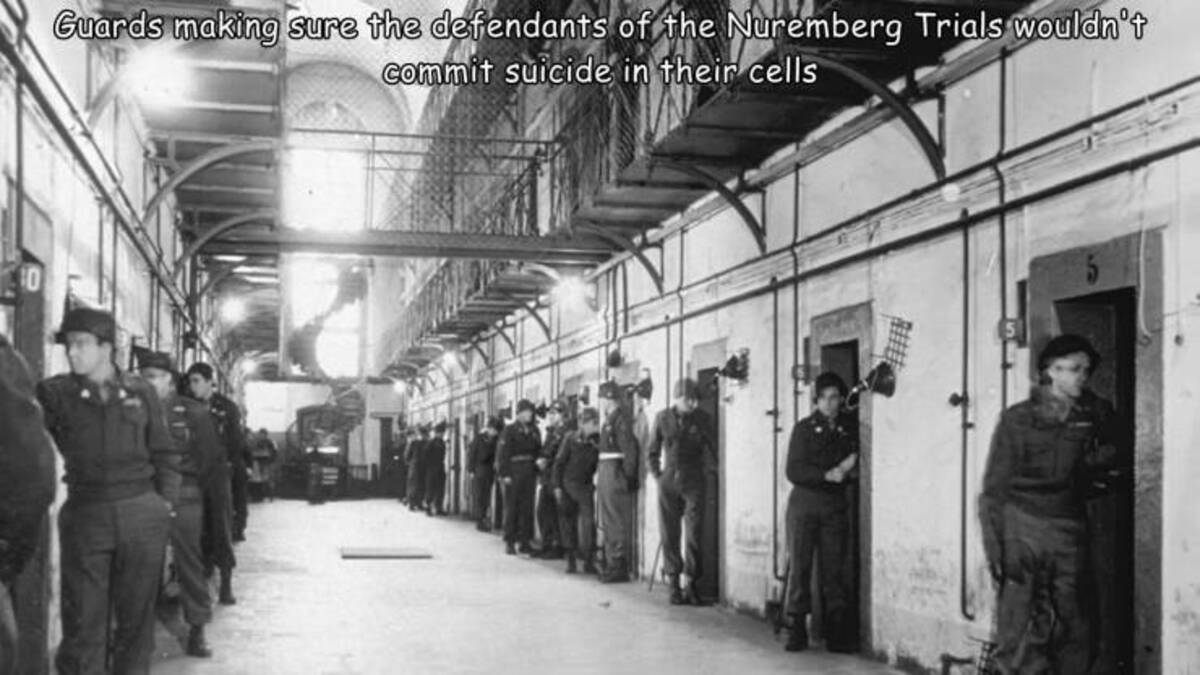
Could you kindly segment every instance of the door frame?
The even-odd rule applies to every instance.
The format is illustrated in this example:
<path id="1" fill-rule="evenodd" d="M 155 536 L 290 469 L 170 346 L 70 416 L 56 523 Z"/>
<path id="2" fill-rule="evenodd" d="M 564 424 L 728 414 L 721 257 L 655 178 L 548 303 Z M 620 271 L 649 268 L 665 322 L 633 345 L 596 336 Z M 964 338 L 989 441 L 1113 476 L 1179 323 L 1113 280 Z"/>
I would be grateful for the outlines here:
<path id="1" fill-rule="evenodd" d="M 859 440 L 860 444 L 857 516 L 858 567 L 855 592 L 858 606 L 858 639 L 861 653 L 869 653 L 872 649 L 872 513 L 873 495 L 872 398 L 868 391 L 859 398 Z M 810 323 L 808 363 L 816 364 L 820 371 L 822 347 L 852 341 L 858 341 L 858 372 L 862 374 L 870 372 L 874 351 L 874 323 L 873 302 L 867 302 L 846 306 L 811 317 Z M 856 383 L 846 383 L 852 387 Z"/>
<path id="2" fill-rule="evenodd" d="M 1137 673 L 1161 673 L 1162 635 L 1163 411 L 1163 245 L 1161 228 L 1148 230 L 1031 259 L 1028 284 L 1029 302 L 1030 374 L 1037 381 L 1036 356 L 1049 339 L 1060 332 L 1054 302 L 1133 287 L 1138 299 L 1134 311 L 1140 315 L 1139 338 L 1135 343 L 1134 515 L 1134 643 L 1133 648 L 1134 668 Z"/>
<path id="3" fill-rule="evenodd" d="M 718 568 L 716 576 L 717 602 L 722 604 L 727 596 L 728 557 L 725 527 L 728 483 L 726 479 L 728 463 L 725 438 L 726 421 L 721 410 L 722 396 L 722 387 L 718 378 L 718 388 L 715 394 L 718 419 L 718 428 L 715 440 L 718 459 L 717 478 L 718 483 L 716 513 L 716 556 Z M 719 369 L 724 365 L 727 358 L 727 337 L 692 346 L 690 359 L 686 371 L 689 377 L 696 379 L 700 371 L 714 368 Z"/>

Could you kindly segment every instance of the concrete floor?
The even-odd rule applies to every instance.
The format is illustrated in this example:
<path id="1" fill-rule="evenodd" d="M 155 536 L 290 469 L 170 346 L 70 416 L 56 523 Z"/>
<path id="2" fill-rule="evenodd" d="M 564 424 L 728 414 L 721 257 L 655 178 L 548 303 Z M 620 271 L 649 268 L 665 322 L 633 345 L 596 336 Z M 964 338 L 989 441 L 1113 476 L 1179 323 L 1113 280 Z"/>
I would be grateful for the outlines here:
<path id="1" fill-rule="evenodd" d="M 895 672 L 869 661 L 819 652 L 787 654 L 766 624 L 719 608 L 670 607 L 658 589 L 649 594 L 644 583 L 603 586 L 590 577 L 564 575 L 562 561 L 537 561 L 504 555 L 499 537 L 479 533 L 463 520 L 412 514 L 395 502 L 381 500 L 310 505 L 294 500 L 252 505 L 248 541 L 238 546 L 239 566 L 234 580 L 238 605 L 218 608 L 208 635 L 216 656 L 206 661 L 183 656 L 177 641 L 160 625 L 155 673 L 362 675 L 405 673 L 732 673 L 743 675 L 778 672 L 836 674 Z M 433 553 L 428 560 L 341 560 L 342 547 L 416 547 Z"/>

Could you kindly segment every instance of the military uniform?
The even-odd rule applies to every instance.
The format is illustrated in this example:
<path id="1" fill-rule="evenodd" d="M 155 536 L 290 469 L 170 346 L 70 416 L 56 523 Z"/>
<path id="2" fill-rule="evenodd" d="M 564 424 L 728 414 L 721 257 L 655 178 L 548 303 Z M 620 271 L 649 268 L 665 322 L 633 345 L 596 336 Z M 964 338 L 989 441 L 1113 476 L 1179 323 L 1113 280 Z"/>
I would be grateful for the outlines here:
<path id="1" fill-rule="evenodd" d="M 672 407 L 662 411 L 656 416 L 648 452 L 649 471 L 659 480 L 659 512 L 664 571 L 672 579 L 673 593 L 680 573 L 686 574 L 692 585 L 691 592 L 702 573 L 701 539 L 708 475 L 717 471 L 716 447 L 711 436 L 712 420 L 702 411 L 697 410 L 684 414 Z M 684 557 L 680 553 L 681 519 L 683 523 Z"/>
<path id="2" fill-rule="evenodd" d="M 801 624 L 812 609 L 811 580 L 814 553 L 820 556 L 820 585 L 830 648 L 841 647 L 850 621 L 850 591 L 846 568 L 849 542 L 849 508 L 845 484 L 827 481 L 824 476 L 858 450 L 858 432 L 853 417 L 845 413 L 832 420 L 818 411 L 796 424 L 790 439 L 785 473 L 793 486 L 789 499 L 786 516 L 790 561 L 785 611 Z"/>
<path id="3" fill-rule="evenodd" d="M 46 424 L 65 460 L 68 498 L 60 513 L 63 639 L 57 655 L 57 668 L 62 675 L 106 672 L 109 613 L 115 613 L 116 621 L 113 649 L 113 671 L 120 673 L 148 673 L 154 645 L 154 608 L 170 526 L 170 515 L 179 490 L 178 455 L 167 431 L 164 413 L 152 388 L 138 376 L 123 374 L 101 385 L 77 375 L 60 375 L 39 383 L 37 393 L 46 414 Z"/>
<path id="4" fill-rule="evenodd" d="M 535 424 L 517 421 L 507 426 L 501 435 L 497 450 L 497 475 L 502 479 L 508 478 L 512 481 L 504 486 L 504 538 L 509 547 L 519 544 L 522 552 L 530 552 L 529 544 L 533 537 L 534 500 L 536 494 L 537 480 L 535 462 L 541 451 L 541 437 Z"/>
<path id="5" fill-rule="evenodd" d="M 630 577 L 629 565 L 632 546 L 633 512 L 633 497 L 639 486 L 640 461 L 638 443 L 633 434 L 631 413 L 623 407 L 618 407 L 609 414 L 600 432 L 597 487 L 600 507 L 600 521 L 604 536 L 605 568 L 603 580 L 610 582 L 628 581 Z"/>
<path id="6" fill-rule="evenodd" d="M 979 507 L 988 562 L 1000 583 L 996 658 L 1003 672 L 1086 673 L 1090 663 L 1089 644 L 1091 623 L 1081 604 L 1080 587 L 1088 572 L 1088 553 L 1085 492 L 1092 472 L 1113 462 L 1117 454 L 1110 444 L 1114 413 L 1110 403 L 1087 391 L 1068 405 L 1039 387 L 1029 399 L 1006 410 L 993 436 Z"/>
<path id="7" fill-rule="evenodd" d="M 420 436 L 409 443 L 405 459 L 408 473 L 407 478 L 407 497 L 409 510 L 416 510 L 423 508 L 425 500 L 425 451 L 428 444 L 427 431 L 422 428 Z"/>
<path id="8" fill-rule="evenodd" d="M 559 531 L 562 545 L 568 554 L 568 570 L 573 572 L 576 555 L 583 559 L 586 572 L 594 572 L 593 561 L 595 546 L 595 490 L 593 482 L 598 463 L 600 435 L 595 434 L 585 437 L 581 431 L 574 431 L 566 435 L 552 468 L 552 486 L 563 491 L 558 506 L 560 521 Z"/>
<path id="9" fill-rule="evenodd" d="M 55 493 L 54 446 L 45 429 L 42 411 L 35 398 L 33 377 L 25 361 L 4 336 L 0 334 L 0 675 L 15 674 L 17 637 L 16 626 L 9 589 L 35 551 L 48 506 L 52 503 Z"/>
<path id="10" fill-rule="evenodd" d="M 233 541 L 243 541 L 248 515 L 248 504 L 247 447 L 243 429 L 241 412 L 237 404 L 225 396 L 214 392 L 208 401 L 210 410 L 225 448 L 228 462 L 228 469 L 231 510 L 232 514 L 230 526 Z"/>
<path id="11" fill-rule="evenodd" d="M 492 488 L 495 481 L 495 460 L 498 437 L 481 432 L 473 440 L 467 457 L 467 473 L 473 476 L 474 503 L 475 511 L 473 515 L 477 521 L 478 529 L 486 531 L 491 530 L 490 511 L 492 496 Z"/>
<path id="12" fill-rule="evenodd" d="M 559 520 L 559 506 L 555 497 L 552 476 L 553 466 L 566 432 L 565 426 L 561 424 L 546 428 L 539 464 L 539 489 L 536 510 L 537 525 L 541 536 L 542 555 L 558 555 L 563 546 L 558 528 Z"/>
<path id="13" fill-rule="evenodd" d="M 211 621 L 212 613 L 210 592 L 205 576 L 205 562 L 201 543 L 204 517 L 204 497 L 207 487 L 226 474 L 218 469 L 225 462 L 224 452 L 211 418 L 204 404 L 182 396 L 172 396 L 163 402 L 171 435 L 182 452 L 180 467 L 182 478 L 180 496 L 176 509 L 177 513 L 171 532 L 171 540 L 176 568 L 180 583 L 184 618 L 190 626 L 203 626 Z"/>
<path id="14" fill-rule="evenodd" d="M 444 499 L 447 474 L 445 466 L 446 456 L 446 445 L 444 439 L 438 435 L 427 442 L 424 453 L 425 475 L 425 505 L 427 512 L 431 515 L 435 513 L 445 514 Z"/>

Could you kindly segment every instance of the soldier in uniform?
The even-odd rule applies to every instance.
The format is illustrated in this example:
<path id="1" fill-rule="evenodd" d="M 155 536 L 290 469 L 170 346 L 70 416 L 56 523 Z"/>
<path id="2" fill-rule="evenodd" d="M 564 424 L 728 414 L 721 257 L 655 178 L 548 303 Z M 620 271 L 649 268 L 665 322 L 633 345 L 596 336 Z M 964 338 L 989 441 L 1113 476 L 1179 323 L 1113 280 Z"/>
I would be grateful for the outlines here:
<path id="1" fill-rule="evenodd" d="M 424 452 L 425 474 L 425 509 L 428 516 L 439 515 L 446 515 L 444 504 L 445 486 L 447 474 L 445 465 L 446 457 L 446 446 L 445 437 L 447 426 L 445 420 L 436 424 L 434 428 L 434 436 L 427 444 Z"/>
<path id="2" fill-rule="evenodd" d="M 1033 672 L 1084 673 L 1092 666 L 1089 645 L 1091 622 L 1081 605 L 1080 588 L 1088 573 L 1086 490 L 1092 476 L 1117 464 L 1118 452 L 1113 444 L 1115 415 L 1112 405 L 1086 388 L 1087 380 L 1100 361 L 1097 351 L 1084 337 L 1064 334 L 1049 341 L 1039 356 L 1040 383 L 1029 398 L 1003 412 L 992 440 L 979 507 L 985 549 L 991 574 L 1000 588 L 998 614 L 996 659 L 1003 673 Z"/>
<path id="3" fill-rule="evenodd" d="M 493 416 L 488 419 L 487 423 L 473 440 L 467 457 L 467 472 L 473 487 L 475 513 L 473 514 L 477 521 L 477 529 L 484 532 L 491 531 L 490 509 L 492 498 L 492 490 L 495 479 L 495 470 L 494 466 L 498 437 L 504 428 L 502 420 Z"/>
<path id="4" fill-rule="evenodd" d="M 699 390 L 695 380 L 684 378 L 675 383 L 675 404 L 656 415 L 648 453 L 649 471 L 659 482 L 659 509 L 661 541 L 665 571 L 670 581 L 670 604 L 703 604 L 695 585 L 702 573 L 701 536 L 708 475 L 717 472 L 716 448 L 712 435 L 712 424 L 705 412 L 698 410 Z M 680 553 L 681 520 L 683 521 L 684 557 Z M 681 571 L 688 580 L 685 588 L 680 583 Z"/>
<path id="5" fill-rule="evenodd" d="M 115 617 L 111 671 L 124 674 L 148 673 L 154 646 L 154 611 L 169 531 L 180 482 L 179 457 L 168 433 L 162 408 L 151 386 L 138 376 L 119 372 L 114 362 L 115 321 L 110 313 L 82 307 L 68 312 L 55 339 L 66 347 L 71 372 L 43 380 L 36 391 L 45 413 L 45 423 L 65 461 L 68 498 L 60 513 L 62 642 L 55 661 L 60 675 L 107 672 L 110 615 Z"/>
<path id="6" fill-rule="evenodd" d="M 504 536 L 506 544 L 506 553 L 512 555 L 517 553 L 528 554 L 532 552 L 530 542 L 533 536 L 534 500 L 536 489 L 536 469 L 535 462 L 541 451 L 541 437 L 533 420 L 535 408 L 531 401 L 523 399 L 517 404 L 517 420 L 505 428 L 501 435 L 497 450 L 497 474 L 500 478 L 504 492 Z"/>
<path id="7" fill-rule="evenodd" d="M 590 574 L 597 573 L 593 560 L 595 547 L 595 490 L 593 482 L 598 463 L 600 437 L 599 430 L 599 412 L 593 408 L 585 408 L 579 416 L 579 430 L 567 433 L 552 467 L 552 482 L 557 500 L 560 519 L 559 528 L 562 544 L 566 551 L 567 561 L 566 573 L 575 574 L 577 557 L 582 558 L 584 572 Z"/>
<path id="8" fill-rule="evenodd" d="M 420 424 L 417 429 L 418 437 L 410 442 L 405 456 L 408 473 L 407 480 L 407 491 L 408 507 L 410 511 L 417 511 L 425 508 L 425 461 L 426 449 L 429 443 L 429 426 L 425 424 Z"/>
<path id="9" fill-rule="evenodd" d="M 248 515 L 248 468 L 252 461 L 246 441 L 240 408 L 234 401 L 216 391 L 214 387 L 214 370 L 209 364 L 195 363 L 187 371 L 188 385 L 194 398 L 208 404 L 226 448 L 230 469 L 230 490 L 232 509 L 232 541 L 237 542 L 244 541 Z"/>
<path id="10" fill-rule="evenodd" d="M 561 559 L 563 555 L 563 545 L 558 528 L 558 507 L 551 475 L 553 464 L 567 430 L 564 418 L 566 407 L 562 402 L 556 401 L 546 410 L 546 426 L 541 455 L 536 461 L 539 478 L 539 489 L 536 511 L 537 522 L 542 541 L 538 557 L 545 559 Z"/>
<path id="11" fill-rule="evenodd" d="M 48 508 L 55 496 L 55 473 L 54 446 L 46 431 L 42 411 L 35 397 L 33 376 L 24 360 L 4 336 L 0 334 L 0 675 L 15 675 L 17 639 L 16 624 L 10 594 L 11 587 L 35 551 Z"/>
<path id="12" fill-rule="evenodd" d="M 790 616 L 792 626 L 786 647 L 787 651 L 802 651 L 808 648 L 807 616 L 811 613 L 811 577 L 814 554 L 820 556 L 820 584 L 824 608 L 827 649 L 836 652 L 852 652 L 855 648 L 848 630 L 850 593 L 846 569 L 849 529 L 849 509 L 845 485 L 857 460 L 858 434 L 853 418 L 841 410 L 847 391 L 846 383 L 835 373 L 827 372 L 817 376 L 814 389 L 816 411 L 796 424 L 789 443 L 786 474 L 793 487 L 789 498 L 786 517 L 790 559 L 785 610 Z"/>
<path id="13" fill-rule="evenodd" d="M 197 363 L 188 368 L 186 386 L 192 398 L 206 405 L 222 443 L 225 461 L 219 462 L 212 481 L 205 487 L 204 504 L 203 546 L 207 576 L 211 576 L 213 569 L 218 570 L 220 575 L 219 601 L 223 606 L 237 603 L 232 591 L 232 575 L 236 560 L 233 549 L 233 542 L 238 540 L 234 526 L 236 509 L 235 490 L 238 475 L 245 475 L 244 443 L 241 436 L 240 412 L 235 403 L 215 391 L 213 385 L 214 370 L 208 364 Z"/>
<path id="14" fill-rule="evenodd" d="M 177 393 L 174 366 L 170 355 L 160 352 L 144 351 L 139 353 L 138 364 L 142 377 L 152 385 L 166 413 L 168 430 L 181 453 L 180 470 L 182 477 L 180 492 L 170 536 L 176 570 L 180 583 L 184 618 L 190 628 L 185 648 L 187 655 L 204 658 L 212 656 L 203 629 L 212 619 L 212 600 L 205 574 L 202 540 L 205 486 L 225 475 L 217 469 L 225 460 L 224 451 L 211 417 L 203 404 Z"/>
<path id="15" fill-rule="evenodd" d="M 598 488 L 601 528 L 604 534 L 605 567 L 600 580 L 605 583 L 627 582 L 631 580 L 629 561 L 632 547 L 633 511 L 633 498 L 639 486 L 640 461 L 638 444 L 633 432 L 631 403 L 626 394 L 614 382 L 606 382 L 600 386 L 599 397 L 608 410 L 600 435 L 600 445 L 598 457 Z"/>

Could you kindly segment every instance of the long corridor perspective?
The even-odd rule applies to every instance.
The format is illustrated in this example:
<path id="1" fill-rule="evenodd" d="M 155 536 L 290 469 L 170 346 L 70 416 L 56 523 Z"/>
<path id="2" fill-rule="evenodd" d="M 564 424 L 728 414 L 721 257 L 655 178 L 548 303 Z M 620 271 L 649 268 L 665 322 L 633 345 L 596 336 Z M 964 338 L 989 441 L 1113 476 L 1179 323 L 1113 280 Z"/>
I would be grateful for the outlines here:
<path id="1" fill-rule="evenodd" d="M 238 546 L 237 605 L 219 608 L 209 636 L 215 655 L 207 660 L 189 659 L 160 623 L 156 675 L 214 674 L 233 675 L 299 674 L 342 675 L 405 673 L 617 673 L 844 674 L 897 672 L 867 660 L 818 652 L 787 654 L 766 623 L 715 607 L 670 608 L 660 584 L 651 592 L 645 583 L 601 585 L 587 575 L 564 575 L 562 562 L 505 556 L 499 537 L 478 533 L 468 521 L 415 514 L 393 500 L 345 501 L 313 506 L 301 501 L 279 500 L 252 508 L 246 542 Z M 341 559 L 342 549 L 398 550 L 432 555 L 426 559 Z"/>

